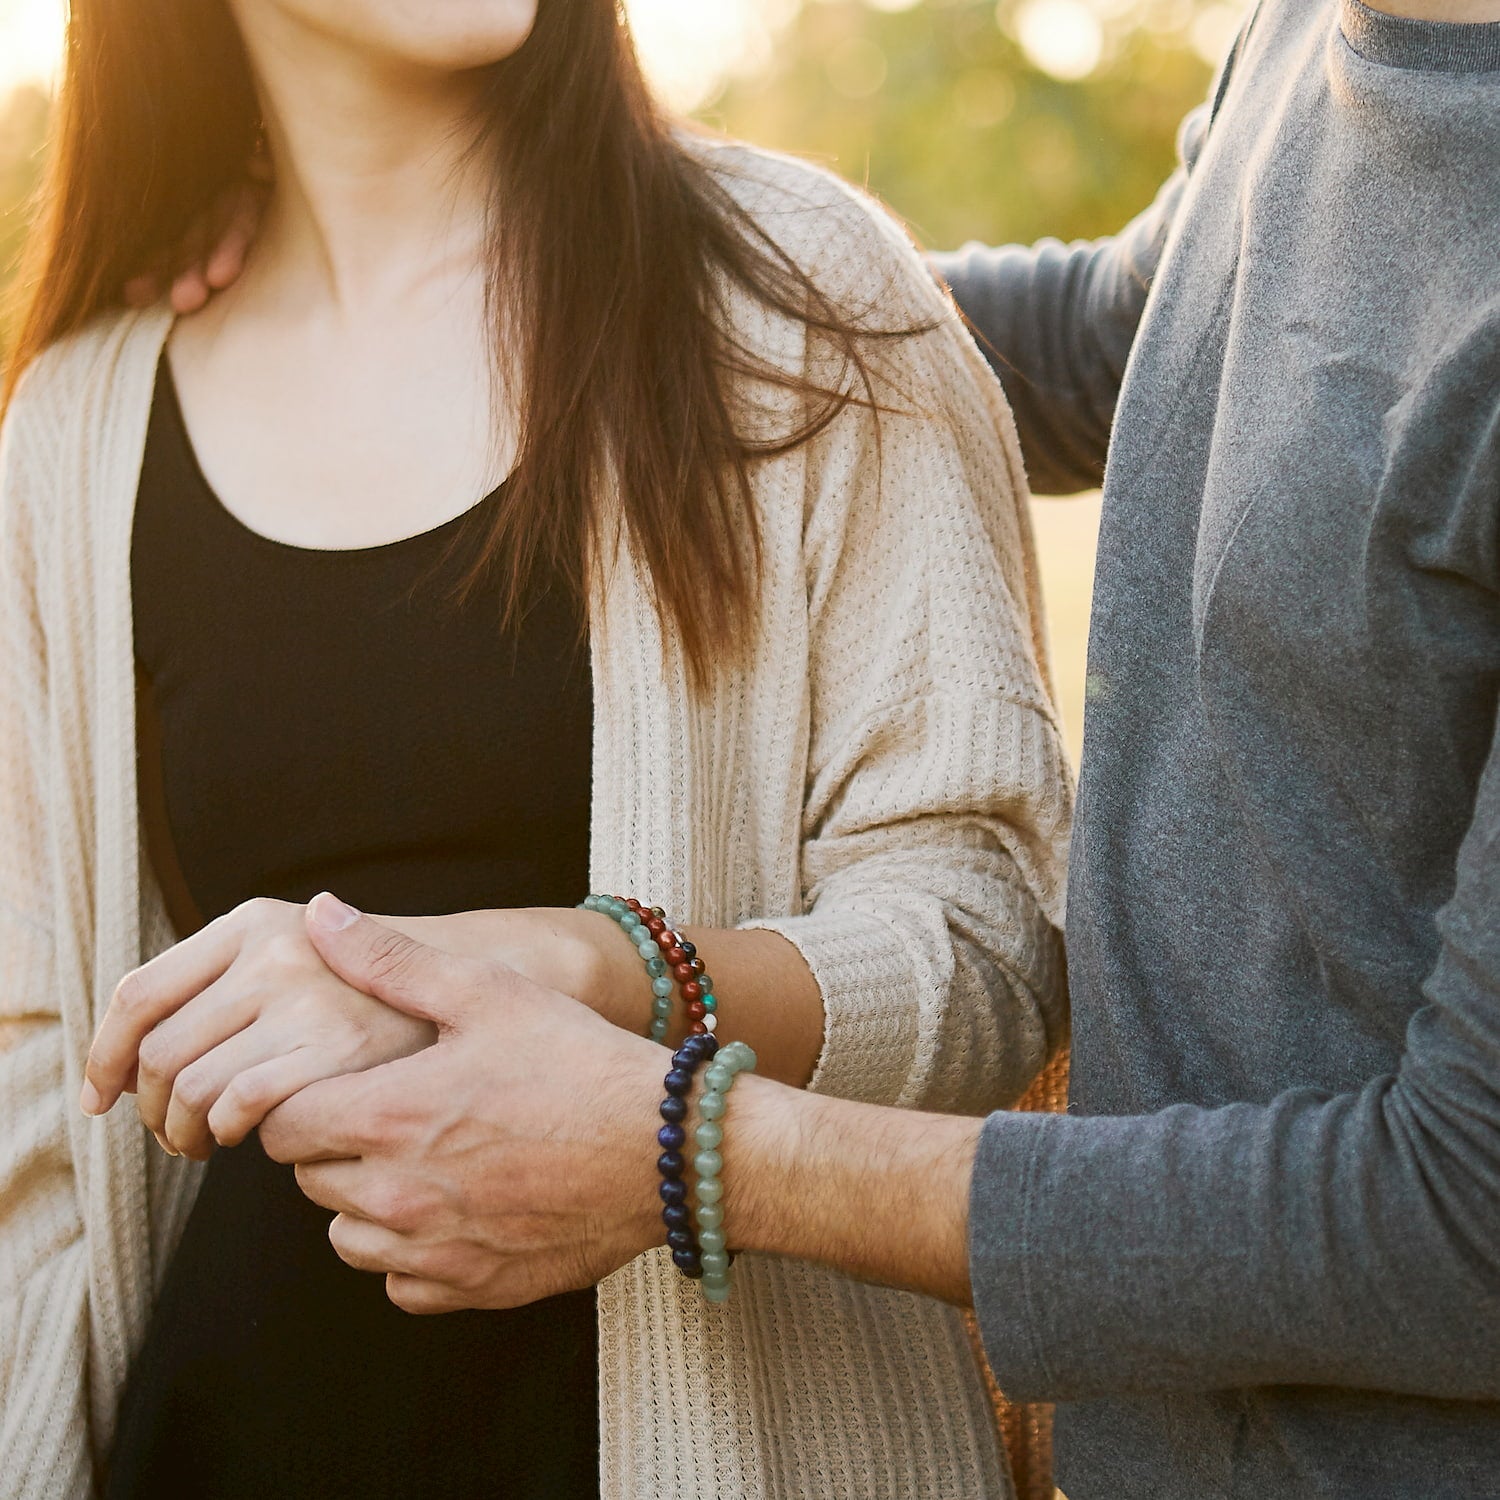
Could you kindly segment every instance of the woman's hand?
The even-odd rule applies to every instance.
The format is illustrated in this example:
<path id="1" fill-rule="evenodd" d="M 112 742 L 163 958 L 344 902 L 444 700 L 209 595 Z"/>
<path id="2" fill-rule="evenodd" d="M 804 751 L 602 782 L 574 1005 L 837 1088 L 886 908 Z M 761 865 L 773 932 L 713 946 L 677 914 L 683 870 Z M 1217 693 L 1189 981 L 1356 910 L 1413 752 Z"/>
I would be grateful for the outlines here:
<path id="1" fill-rule="evenodd" d="M 418 1050 L 432 1041 L 432 1031 L 350 987 L 330 973 L 308 940 L 301 906 L 267 899 L 248 902 L 121 980 L 91 1049 L 81 1105 L 88 1114 L 104 1113 L 133 1088 L 141 1118 L 166 1150 L 202 1159 L 218 1144 L 237 1145 L 271 1109 L 311 1082 L 372 1067 Z M 505 964 L 535 981 L 577 998 L 628 1029 L 642 1029 L 649 1015 L 649 995 L 637 956 L 606 917 L 566 909 L 478 911 L 428 918 L 383 918 L 392 928 L 454 955 Z"/>
<path id="2" fill-rule="evenodd" d="M 405 1056 L 430 1044 L 437 1034 L 429 1024 L 397 1012 L 342 982 L 327 968 L 307 939 L 302 906 L 256 899 L 216 921 L 120 981 L 90 1051 L 81 1105 L 87 1114 L 101 1114 L 133 1088 L 141 1118 L 168 1152 L 206 1158 L 214 1144 L 236 1145 L 276 1106 L 310 1083 Z"/>

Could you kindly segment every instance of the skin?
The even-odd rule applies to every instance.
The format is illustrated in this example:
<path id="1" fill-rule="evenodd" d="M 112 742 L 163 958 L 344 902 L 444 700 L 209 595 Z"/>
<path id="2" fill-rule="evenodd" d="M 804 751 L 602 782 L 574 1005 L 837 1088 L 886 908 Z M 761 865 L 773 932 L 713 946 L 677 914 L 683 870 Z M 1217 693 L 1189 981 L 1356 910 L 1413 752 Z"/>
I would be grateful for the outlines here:
<path id="1" fill-rule="evenodd" d="M 1485 23 L 1500 20 L 1500 0 L 1364 0 L 1369 7 L 1395 16 L 1442 23 Z"/>
<path id="2" fill-rule="evenodd" d="M 309 939 L 332 972 L 436 1030 L 437 1043 L 404 1060 L 312 1085 L 270 1114 L 260 1140 L 275 1159 L 295 1163 L 303 1192 L 337 1214 L 329 1235 L 338 1253 L 354 1267 L 386 1275 L 391 1300 L 412 1313 L 508 1307 L 592 1284 L 662 1240 L 655 1189 L 655 1106 L 661 1095 L 665 1053 L 567 998 L 496 964 L 436 951 L 323 895 L 306 912 Z M 733 1247 L 814 1259 L 869 1279 L 961 1302 L 968 1301 L 967 1191 L 982 1121 L 921 1115 L 823 1098 L 747 1073 L 735 1084 L 725 1122 L 725 1221 Z"/>
<path id="3" fill-rule="evenodd" d="M 494 358 L 482 271 L 491 189 L 465 160 L 466 126 L 482 66 L 509 56 L 529 35 L 537 0 L 454 0 L 437 8 L 398 0 L 232 0 L 264 105 L 271 181 L 252 256 L 226 252 L 206 268 L 227 289 L 173 328 L 168 352 L 196 456 L 222 503 L 251 530 L 297 547 L 342 549 L 378 545 L 423 532 L 462 512 L 503 477 L 512 459 L 518 414 Z M 432 1025 L 389 1008 L 331 975 L 309 942 L 301 907 L 256 900 L 196 932 L 189 907 L 175 908 L 183 943 L 122 981 L 102 1023 L 86 1071 L 82 1108 L 97 1115 L 134 1090 L 142 1119 L 168 1151 L 200 1157 L 243 1138 L 270 1109 L 313 1081 L 408 1056 L 433 1042 Z M 387 920 L 447 952 L 492 962 L 577 999 L 626 1032 L 644 1032 L 650 1016 L 650 988 L 641 960 L 609 918 L 570 910 L 531 910 Z M 821 1050 L 823 1018 L 819 988 L 794 947 L 776 934 L 690 930 L 722 993 L 735 995 L 737 1033 L 760 1051 L 769 1076 L 804 1085 Z M 173 863 L 160 818 L 150 821 L 153 857 L 165 877 Z M 256 215 L 241 207 L 235 234 L 248 239 Z M 149 693 L 142 694 L 142 724 L 151 723 Z"/>

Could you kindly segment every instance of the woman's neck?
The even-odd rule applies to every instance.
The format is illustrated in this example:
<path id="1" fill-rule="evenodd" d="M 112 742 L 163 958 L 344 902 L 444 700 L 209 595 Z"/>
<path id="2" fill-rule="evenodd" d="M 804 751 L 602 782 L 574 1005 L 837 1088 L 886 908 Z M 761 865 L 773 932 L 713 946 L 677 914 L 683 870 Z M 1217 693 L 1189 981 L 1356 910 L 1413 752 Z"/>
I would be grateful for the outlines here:
<path id="1" fill-rule="evenodd" d="M 489 180 L 470 162 L 471 119 L 481 80 L 476 73 L 435 73 L 358 53 L 267 6 L 243 7 L 242 29 L 258 75 L 276 186 L 257 254 L 262 270 L 274 276 L 284 295 L 326 303 L 345 312 L 407 296 L 425 284 L 467 274 L 480 259 L 488 208 Z"/>

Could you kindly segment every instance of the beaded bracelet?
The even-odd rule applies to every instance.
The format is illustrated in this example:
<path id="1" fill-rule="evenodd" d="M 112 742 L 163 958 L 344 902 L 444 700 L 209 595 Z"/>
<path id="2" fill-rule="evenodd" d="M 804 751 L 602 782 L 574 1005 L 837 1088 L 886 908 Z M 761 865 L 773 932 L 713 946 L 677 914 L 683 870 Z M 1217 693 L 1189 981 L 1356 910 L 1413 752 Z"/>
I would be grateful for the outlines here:
<path id="1" fill-rule="evenodd" d="M 659 1190 L 663 1202 L 662 1219 L 667 1231 L 666 1240 L 676 1266 L 688 1277 L 696 1279 L 702 1276 L 698 1238 L 692 1225 L 684 1174 L 687 1165 L 682 1151 L 687 1139 L 683 1123 L 689 1110 L 687 1100 L 699 1065 L 717 1052 L 717 1041 L 709 1034 L 688 1038 L 672 1057 L 673 1066 L 664 1079 L 665 1096 L 658 1109 L 664 1122 L 656 1137 L 662 1149 L 657 1165 L 662 1179 Z"/>
<path id="2" fill-rule="evenodd" d="M 643 959 L 652 982 L 653 1002 L 652 1018 L 646 1034 L 653 1042 L 664 1043 L 669 1029 L 673 983 L 680 987 L 686 1006 L 690 1036 L 711 1033 L 717 1029 L 717 999 L 696 948 L 671 926 L 663 909 L 657 906 L 646 908 L 636 899 L 597 894 L 588 896 L 578 908 L 608 915 L 620 925 Z"/>
<path id="3" fill-rule="evenodd" d="M 704 1073 L 704 1090 L 698 1105 L 700 1121 L 693 1134 L 697 1149 L 693 1161 L 698 1257 L 703 1295 L 711 1302 L 722 1303 L 730 1294 L 730 1259 L 723 1223 L 721 1171 L 724 1163 L 720 1150 L 724 1137 L 722 1122 L 725 1114 L 727 1097 L 739 1073 L 753 1070 L 757 1064 L 756 1053 L 744 1042 L 734 1041 L 719 1049 Z"/>

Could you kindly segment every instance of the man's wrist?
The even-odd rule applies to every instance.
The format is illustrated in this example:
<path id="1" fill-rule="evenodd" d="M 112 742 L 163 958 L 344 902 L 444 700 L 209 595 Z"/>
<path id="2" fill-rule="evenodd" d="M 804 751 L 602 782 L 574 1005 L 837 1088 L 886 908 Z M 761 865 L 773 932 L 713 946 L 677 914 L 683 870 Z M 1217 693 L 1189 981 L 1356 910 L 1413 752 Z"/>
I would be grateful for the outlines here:
<path id="1" fill-rule="evenodd" d="M 970 1301 L 968 1266 L 969 1188 L 983 1120 L 930 1115 L 854 1103 L 793 1089 L 750 1075 L 739 1081 L 726 1123 L 725 1218 L 732 1248 L 785 1255 L 829 1265 L 857 1278 L 918 1291 L 960 1304 Z"/>

